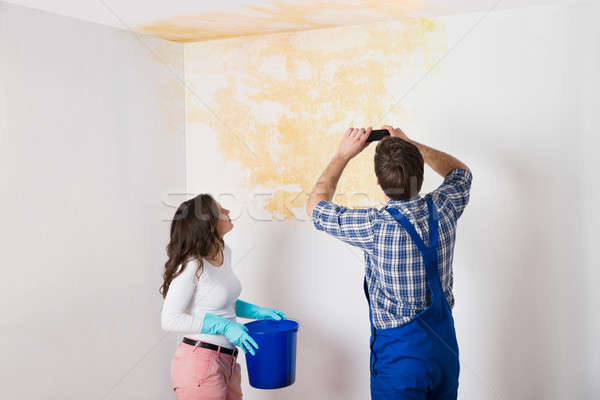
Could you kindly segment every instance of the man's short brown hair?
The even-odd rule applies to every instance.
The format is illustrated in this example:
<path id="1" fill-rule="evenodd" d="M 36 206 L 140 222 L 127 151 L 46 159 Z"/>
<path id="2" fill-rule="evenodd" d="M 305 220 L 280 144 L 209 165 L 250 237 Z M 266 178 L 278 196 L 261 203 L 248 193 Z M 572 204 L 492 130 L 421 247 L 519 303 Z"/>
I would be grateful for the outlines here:
<path id="1" fill-rule="evenodd" d="M 422 155 L 415 145 L 398 137 L 385 137 L 376 147 L 374 161 L 375 173 L 378 179 L 379 184 L 387 196 L 394 200 L 407 200 L 417 195 L 421 189 L 423 180 L 424 166 L 424 161 Z"/>

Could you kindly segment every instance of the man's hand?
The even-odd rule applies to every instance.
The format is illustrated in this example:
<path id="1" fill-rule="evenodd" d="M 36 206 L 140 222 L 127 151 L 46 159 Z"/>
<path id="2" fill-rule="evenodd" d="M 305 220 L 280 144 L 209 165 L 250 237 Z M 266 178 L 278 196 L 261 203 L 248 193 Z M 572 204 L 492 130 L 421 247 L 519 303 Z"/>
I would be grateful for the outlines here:
<path id="1" fill-rule="evenodd" d="M 344 135 L 339 145 L 338 152 L 337 154 L 343 158 L 343 159 L 348 160 L 352 158 L 361 152 L 365 148 L 369 145 L 366 141 L 370 134 L 373 127 L 369 127 L 365 130 L 364 128 L 354 128 L 350 127 Z"/>
<path id="2" fill-rule="evenodd" d="M 410 139 L 408 137 L 400 128 L 394 128 L 388 124 L 381 127 L 388 131 L 392 137 L 398 137 L 415 145 L 420 152 L 424 160 L 424 162 L 443 177 L 446 177 L 453 169 L 460 168 L 470 170 L 466 165 L 457 159 L 450 155 L 427 146 Z"/>
<path id="3" fill-rule="evenodd" d="M 388 131 L 392 137 L 399 137 L 407 141 L 411 141 L 410 140 L 406 134 L 399 128 L 393 128 L 393 127 L 389 125 L 385 125 L 380 129 L 384 129 Z"/>

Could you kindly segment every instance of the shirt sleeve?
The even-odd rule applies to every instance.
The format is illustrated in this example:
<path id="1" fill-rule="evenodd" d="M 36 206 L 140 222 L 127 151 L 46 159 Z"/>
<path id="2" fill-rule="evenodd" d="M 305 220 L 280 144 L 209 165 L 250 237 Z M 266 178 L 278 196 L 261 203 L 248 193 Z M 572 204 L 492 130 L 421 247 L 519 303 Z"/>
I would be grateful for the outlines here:
<path id="1" fill-rule="evenodd" d="M 373 248 L 374 236 L 374 232 L 373 225 L 375 209 L 350 209 L 346 207 L 335 204 L 329 201 L 322 200 L 314 207 L 312 217 L 315 228 L 325 232 L 349 244 L 369 251 Z"/>
<path id="2" fill-rule="evenodd" d="M 183 272 L 172 280 L 166 295 L 161 313 L 161 328 L 166 331 L 181 333 L 201 333 L 202 329 L 202 324 L 205 316 L 204 312 L 198 315 L 192 315 L 185 312 L 193 295 L 197 285 L 197 280 L 195 276 L 197 265 L 195 262 L 189 262 Z"/>
<path id="3" fill-rule="evenodd" d="M 431 194 L 435 203 L 441 206 L 442 210 L 449 210 L 452 215 L 457 219 L 460 217 L 469 201 L 470 191 L 472 180 L 472 174 L 468 169 L 458 168 L 451 171 L 445 178 L 442 184 L 435 190 Z"/>

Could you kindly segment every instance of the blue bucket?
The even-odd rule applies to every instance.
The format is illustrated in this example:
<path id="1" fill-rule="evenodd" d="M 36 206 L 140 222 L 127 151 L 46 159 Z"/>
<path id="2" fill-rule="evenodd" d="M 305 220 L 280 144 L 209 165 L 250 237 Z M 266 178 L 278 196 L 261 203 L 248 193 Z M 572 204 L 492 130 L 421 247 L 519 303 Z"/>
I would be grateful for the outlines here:
<path id="1" fill-rule="evenodd" d="M 258 320 L 245 324 L 251 337 L 256 341 L 259 347 L 254 357 L 248 352 L 245 356 L 249 378 L 249 382 L 252 387 L 260 389 L 273 389 L 282 388 L 293 384 L 295 380 L 296 348 L 298 326 L 297 322 L 290 320 Z"/>

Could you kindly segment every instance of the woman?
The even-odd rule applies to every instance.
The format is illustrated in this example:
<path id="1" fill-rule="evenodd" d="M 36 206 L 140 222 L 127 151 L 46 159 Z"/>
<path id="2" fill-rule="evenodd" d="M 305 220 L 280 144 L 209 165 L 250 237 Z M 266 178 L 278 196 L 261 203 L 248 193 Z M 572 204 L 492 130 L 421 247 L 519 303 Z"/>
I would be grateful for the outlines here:
<path id="1" fill-rule="evenodd" d="M 178 400 L 234 400 L 242 398 L 240 364 L 236 362 L 238 351 L 236 346 L 254 355 L 258 346 L 248 333 L 245 326 L 236 322 L 236 316 L 257 319 L 284 319 L 284 313 L 275 309 L 260 307 L 240 300 L 241 285 L 232 268 L 230 248 L 224 243 L 223 236 L 234 227 L 227 211 L 208 194 L 202 194 L 181 204 L 176 212 L 171 225 L 170 241 L 167 247 L 168 259 L 165 265 L 164 282 L 160 291 L 165 299 L 161 315 L 162 329 L 185 334 L 172 359 L 171 366 L 172 384 Z"/>

